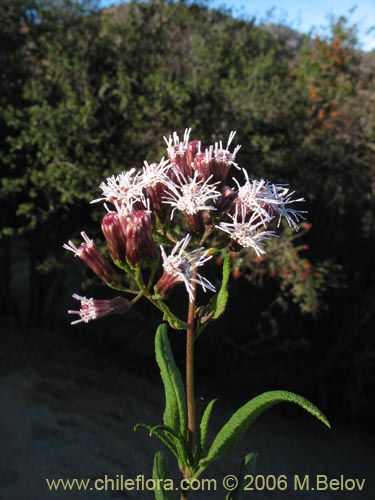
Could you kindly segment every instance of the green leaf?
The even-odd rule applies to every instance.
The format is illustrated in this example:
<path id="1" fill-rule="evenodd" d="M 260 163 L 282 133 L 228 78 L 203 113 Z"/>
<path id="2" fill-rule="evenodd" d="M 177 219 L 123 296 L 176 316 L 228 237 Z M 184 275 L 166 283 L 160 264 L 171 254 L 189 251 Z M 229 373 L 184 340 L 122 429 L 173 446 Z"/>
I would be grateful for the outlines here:
<path id="1" fill-rule="evenodd" d="M 212 462 L 231 451 L 237 444 L 252 422 L 264 411 L 278 403 L 287 402 L 295 403 L 303 408 L 321 421 L 330 428 L 330 424 L 324 414 L 315 406 L 307 400 L 300 396 L 290 392 L 284 391 L 271 391 L 262 394 L 254 398 L 237 410 L 225 425 L 221 429 L 214 440 L 210 448 L 206 457 L 200 461 L 200 467 L 205 468 Z"/>
<path id="2" fill-rule="evenodd" d="M 156 331 L 155 342 L 156 360 L 160 369 L 162 381 L 164 385 L 166 405 L 163 420 L 165 425 L 172 428 L 176 433 L 185 439 L 187 435 L 186 399 L 185 392 L 182 380 L 181 375 L 175 363 L 169 342 L 166 324 L 161 324 Z"/>
<path id="3" fill-rule="evenodd" d="M 135 432 L 138 428 L 143 428 L 149 431 L 150 435 L 150 436 L 155 435 L 172 453 L 178 460 L 180 458 L 179 457 L 176 444 L 174 438 L 168 434 L 167 433 L 156 430 L 155 431 L 155 426 L 152 426 L 147 424 L 139 423 L 134 428 Z"/>
<path id="4" fill-rule="evenodd" d="M 153 470 L 152 476 L 156 484 L 155 489 L 155 500 L 176 500 L 174 489 L 173 482 L 170 476 L 167 460 L 164 454 L 160 450 L 154 455 Z"/>
<path id="5" fill-rule="evenodd" d="M 230 275 L 230 258 L 228 253 L 225 257 L 223 264 L 222 283 L 219 292 L 212 296 L 207 306 L 204 306 L 197 309 L 197 315 L 199 318 L 199 325 L 197 329 L 197 336 L 202 333 L 209 323 L 214 320 L 219 318 L 224 312 L 226 308 L 229 296 L 228 291 L 228 283 Z"/>
<path id="6" fill-rule="evenodd" d="M 187 326 L 187 323 L 186 323 L 181 320 L 171 312 L 167 305 L 162 301 L 164 300 L 157 300 L 156 299 L 155 304 L 163 313 L 163 321 L 167 321 L 171 328 L 178 330 L 186 330 Z"/>
<path id="7" fill-rule="evenodd" d="M 208 427 L 212 411 L 214 405 L 217 400 L 216 399 L 211 401 L 210 401 L 205 410 L 202 417 L 200 425 L 200 448 L 202 452 L 204 452 L 206 445 L 207 439 L 207 435 Z"/>
<path id="8" fill-rule="evenodd" d="M 248 482 L 248 475 L 254 474 L 256 466 L 257 459 L 258 453 L 249 453 L 243 459 L 238 480 L 239 480 L 238 485 L 235 490 L 229 492 L 227 496 L 226 495 L 226 500 L 242 500 L 244 496 L 244 489 Z"/>
<path id="9" fill-rule="evenodd" d="M 228 300 L 228 295 L 229 297 L 227 286 L 228 288 L 228 283 L 230 275 L 230 258 L 228 253 L 224 259 L 223 266 L 223 270 L 221 287 L 217 295 L 212 298 L 216 297 L 214 305 L 214 309 L 213 319 L 219 318 L 224 312 L 226 308 Z"/>

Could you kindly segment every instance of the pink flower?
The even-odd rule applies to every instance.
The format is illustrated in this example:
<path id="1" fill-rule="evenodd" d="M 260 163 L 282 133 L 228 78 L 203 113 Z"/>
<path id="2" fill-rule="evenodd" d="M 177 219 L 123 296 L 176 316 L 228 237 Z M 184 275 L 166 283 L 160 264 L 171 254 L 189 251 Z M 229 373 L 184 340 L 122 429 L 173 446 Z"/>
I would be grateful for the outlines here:
<path id="1" fill-rule="evenodd" d="M 192 293 L 193 287 L 192 282 L 199 284 L 205 292 L 207 290 L 215 291 L 215 286 L 205 278 L 196 272 L 197 268 L 202 266 L 213 257 L 207 255 L 208 251 L 201 247 L 194 250 L 188 253 L 186 249 L 190 242 L 191 236 L 187 235 L 176 244 L 168 257 L 162 245 L 161 250 L 163 261 L 163 275 L 155 286 L 155 291 L 158 295 L 163 296 L 167 294 L 173 287 L 180 283 L 184 283 L 190 299 L 193 297 Z"/>
<path id="2" fill-rule="evenodd" d="M 101 300 L 90 298 L 82 297 L 74 293 L 72 297 L 81 302 L 79 311 L 69 310 L 67 314 L 75 314 L 80 316 L 81 318 L 70 323 L 73 325 L 78 324 L 83 322 L 87 323 L 92 320 L 112 314 L 122 314 L 126 312 L 128 307 L 128 301 L 124 298 L 119 297 L 107 300 Z"/>
<path id="3" fill-rule="evenodd" d="M 62 247 L 74 253 L 74 255 L 82 259 L 103 282 L 111 284 L 115 284 L 119 282 L 117 275 L 111 265 L 103 258 L 93 240 L 91 241 L 85 232 L 81 232 L 81 235 L 84 241 L 78 248 L 70 241 Z"/>

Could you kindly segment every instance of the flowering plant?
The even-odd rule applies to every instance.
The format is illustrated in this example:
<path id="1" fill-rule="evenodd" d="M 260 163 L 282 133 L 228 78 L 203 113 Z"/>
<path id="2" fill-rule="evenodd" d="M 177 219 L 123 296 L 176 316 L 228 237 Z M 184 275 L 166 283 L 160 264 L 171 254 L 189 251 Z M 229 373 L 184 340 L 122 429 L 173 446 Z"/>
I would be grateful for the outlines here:
<path id="1" fill-rule="evenodd" d="M 78 247 L 70 240 L 64 247 L 83 260 L 106 285 L 126 295 L 108 300 L 100 300 L 73 295 L 80 303 L 79 311 L 67 311 L 80 317 L 71 324 L 87 322 L 109 314 L 124 314 L 142 298 L 147 299 L 163 313 L 163 322 L 157 329 L 155 340 L 156 359 L 160 369 L 166 397 L 164 417 L 161 425 L 138 424 L 160 439 L 176 458 L 181 472 L 188 483 L 199 476 L 210 464 L 233 449 L 249 426 L 263 411 L 278 403 L 288 401 L 299 405 L 329 426 L 327 419 L 315 406 L 300 396 L 287 391 L 271 391 L 255 397 L 237 411 L 221 429 L 207 449 L 207 431 L 215 400 L 209 403 L 198 426 L 196 419 L 194 388 L 194 343 L 207 325 L 222 315 L 227 305 L 230 270 L 229 252 L 248 251 L 259 257 L 266 254 L 265 246 L 268 240 L 277 237 L 276 232 L 283 218 L 296 231 L 304 212 L 293 207 L 304 199 L 295 199 L 288 186 L 250 178 L 246 170 L 239 167 L 236 160 L 240 145 L 229 151 L 236 132 L 231 132 L 226 146 L 220 141 L 206 148 L 197 140 L 190 140 L 190 129 L 186 129 L 182 141 L 176 133 L 166 139 L 168 158 L 152 164 L 145 163 L 141 171 L 134 169 L 106 179 L 100 186 L 103 195 L 93 202 L 103 201 L 107 212 L 102 221 L 102 229 L 114 267 L 101 255 L 98 248 L 85 232 L 81 233 L 83 241 Z M 174 330 L 186 330 L 186 374 L 184 387 L 181 375 L 175 363 L 168 339 L 167 324 Z M 180 284 L 185 286 L 187 294 L 187 319 L 177 317 L 167 304 L 169 295 Z M 217 287 L 206 278 L 202 269 L 213 256 L 224 254 L 221 286 Z M 166 459 L 161 451 L 155 455 L 153 472 L 154 478 L 164 480 L 169 477 Z M 213 294 L 206 305 L 197 306 L 197 287 Z M 255 464 L 255 454 L 249 454 L 244 459 L 242 473 L 246 474 Z M 232 168 L 239 170 L 245 178 L 242 184 L 235 178 L 231 188 L 228 177 Z M 156 499 L 173 499 L 175 493 L 163 488 L 156 492 Z M 231 494 L 230 499 L 234 500 L 242 495 L 241 485 Z M 180 499 L 186 499 L 189 491 L 184 491 Z"/>

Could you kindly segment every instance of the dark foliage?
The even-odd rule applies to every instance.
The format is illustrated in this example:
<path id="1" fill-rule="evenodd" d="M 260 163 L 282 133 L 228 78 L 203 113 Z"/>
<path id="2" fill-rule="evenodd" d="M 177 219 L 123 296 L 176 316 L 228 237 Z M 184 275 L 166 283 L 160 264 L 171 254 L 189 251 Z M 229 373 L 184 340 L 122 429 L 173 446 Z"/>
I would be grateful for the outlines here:
<path id="1" fill-rule="evenodd" d="M 197 4 L 163 2 L 133 3 L 101 11 L 91 1 L 0 0 L 1 32 L 0 75 L 1 250 L 1 312 L 5 315 L 17 314 L 16 298 L 12 294 L 12 269 L 21 244 L 30 267 L 29 321 L 51 318 L 51 310 L 61 306 L 61 295 L 67 287 L 62 243 L 81 228 L 93 231 L 99 216 L 90 202 L 96 195 L 101 178 L 163 156 L 161 136 L 192 126 L 194 134 L 211 142 L 228 135 L 229 130 L 236 130 L 244 152 L 238 161 L 253 175 L 289 183 L 305 198 L 312 229 L 295 245 L 285 232 L 284 252 L 274 252 L 267 261 L 254 262 L 236 256 L 233 290 L 236 311 L 228 315 L 219 340 L 219 332 L 207 332 L 205 355 L 211 359 L 211 369 L 219 369 L 219 361 L 212 361 L 212 343 L 227 368 L 242 364 L 245 370 L 251 357 L 254 374 L 267 386 L 275 376 L 289 381 L 291 390 L 299 383 L 307 384 L 313 392 L 325 386 L 328 378 L 337 389 L 345 379 L 349 383 L 340 403 L 343 407 L 349 397 L 351 411 L 366 403 L 372 379 L 375 348 L 371 333 L 375 306 L 373 257 L 374 253 L 375 129 L 374 57 L 357 52 L 353 32 L 341 18 L 332 27 L 331 34 L 323 39 L 295 36 L 290 30 L 266 29 Z"/>

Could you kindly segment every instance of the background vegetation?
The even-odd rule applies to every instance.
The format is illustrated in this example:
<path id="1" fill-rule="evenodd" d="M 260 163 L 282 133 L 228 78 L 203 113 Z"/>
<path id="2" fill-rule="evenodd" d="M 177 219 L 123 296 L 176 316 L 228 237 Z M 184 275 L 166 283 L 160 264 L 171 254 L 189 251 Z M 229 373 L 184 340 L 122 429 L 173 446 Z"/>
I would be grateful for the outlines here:
<path id="1" fill-rule="evenodd" d="M 280 247 L 271 250 L 269 259 L 255 259 L 239 254 L 233 258 L 232 307 L 218 331 L 209 331 L 201 343 L 200 368 L 211 376 L 215 369 L 251 373 L 254 389 L 270 388 L 276 383 L 318 398 L 325 409 L 331 403 L 345 415 L 370 414 L 368 403 L 374 378 L 375 345 L 372 326 L 375 308 L 374 268 L 375 126 L 374 55 L 357 51 L 355 31 L 342 17 L 334 21 L 329 34 L 323 39 L 302 36 L 285 27 L 234 19 L 228 12 L 213 11 L 202 5 L 163 1 L 135 2 L 102 11 L 89 0 L 0 0 L 2 28 L 0 35 L 0 102 L 1 314 L 27 323 L 61 323 L 61 311 L 68 308 L 68 293 L 84 291 L 82 269 L 65 256 L 61 244 L 84 228 L 92 235 L 98 232 L 101 208 L 90 204 L 103 177 L 159 159 L 164 153 L 161 137 L 192 126 L 194 136 L 208 142 L 227 137 L 230 130 L 237 130 L 236 142 L 243 145 L 237 159 L 254 177 L 263 176 L 275 182 L 288 182 L 306 201 L 308 223 L 296 239 L 285 229 Z M 19 265 L 28 265 L 26 291 L 27 314 L 14 284 Z M 133 325 L 151 335 L 150 319 L 139 317 Z"/>

